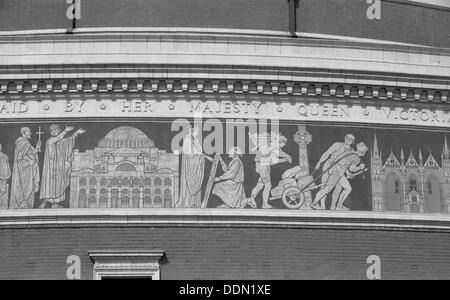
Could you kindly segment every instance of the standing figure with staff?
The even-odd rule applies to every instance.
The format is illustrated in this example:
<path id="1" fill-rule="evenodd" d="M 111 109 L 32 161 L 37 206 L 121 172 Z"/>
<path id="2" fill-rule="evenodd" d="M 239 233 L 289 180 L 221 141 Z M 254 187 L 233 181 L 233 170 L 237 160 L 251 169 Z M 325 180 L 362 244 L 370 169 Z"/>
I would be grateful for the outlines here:
<path id="1" fill-rule="evenodd" d="M 39 190 L 40 177 L 38 153 L 41 146 L 41 140 L 38 141 L 36 147 L 33 147 L 30 142 L 32 135 L 30 128 L 24 127 L 20 129 L 20 134 L 15 143 L 15 149 L 13 167 L 9 208 L 14 209 L 29 209 L 34 207 L 35 195 Z"/>
<path id="2" fill-rule="evenodd" d="M 201 141 L 201 130 L 196 126 L 190 127 L 188 135 L 183 139 L 182 157 L 180 179 L 181 181 L 179 198 L 175 205 L 176 208 L 202 208 L 202 189 L 205 167 L 205 159 L 212 161 L 214 160 L 203 153 L 203 149 Z"/>

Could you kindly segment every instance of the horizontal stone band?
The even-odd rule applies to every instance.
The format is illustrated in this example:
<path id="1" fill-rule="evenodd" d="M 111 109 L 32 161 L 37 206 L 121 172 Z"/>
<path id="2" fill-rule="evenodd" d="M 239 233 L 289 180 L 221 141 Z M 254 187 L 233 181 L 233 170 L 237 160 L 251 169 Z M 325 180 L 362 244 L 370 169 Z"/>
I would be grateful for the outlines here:
<path id="1" fill-rule="evenodd" d="M 450 216 L 441 214 L 409 214 L 390 212 L 354 212 L 318 211 L 254 210 L 246 209 L 240 210 L 218 209 L 156 209 L 152 210 L 132 209 L 55 209 L 51 210 L 24 210 L 0 211 L 0 228 L 53 227 L 94 227 L 117 226 L 133 226 L 156 227 L 160 226 L 213 227 L 242 227 L 319 228 L 342 229 L 391 230 L 436 231 L 450 231 Z"/>

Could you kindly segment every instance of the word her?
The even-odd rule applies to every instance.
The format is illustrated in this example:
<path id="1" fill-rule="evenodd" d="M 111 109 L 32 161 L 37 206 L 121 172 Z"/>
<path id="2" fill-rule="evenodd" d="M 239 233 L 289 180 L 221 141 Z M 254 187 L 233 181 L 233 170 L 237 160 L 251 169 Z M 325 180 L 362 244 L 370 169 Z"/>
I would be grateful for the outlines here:
<path id="1" fill-rule="evenodd" d="M 137 99 L 139 100 L 126 100 L 122 101 L 122 112 L 153 112 L 152 104 L 150 100 L 144 101 Z"/>

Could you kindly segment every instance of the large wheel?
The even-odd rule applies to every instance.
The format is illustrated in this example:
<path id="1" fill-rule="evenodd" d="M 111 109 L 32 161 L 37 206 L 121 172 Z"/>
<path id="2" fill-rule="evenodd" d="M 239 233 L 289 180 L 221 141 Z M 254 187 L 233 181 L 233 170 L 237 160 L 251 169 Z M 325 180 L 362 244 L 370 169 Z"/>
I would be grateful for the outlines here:
<path id="1" fill-rule="evenodd" d="M 304 194 L 303 193 L 298 187 L 292 186 L 284 190 L 281 197 L 284 204 L 287 208 L 294 209 L 298 209 L 304 204 L 305 200 Z"/>

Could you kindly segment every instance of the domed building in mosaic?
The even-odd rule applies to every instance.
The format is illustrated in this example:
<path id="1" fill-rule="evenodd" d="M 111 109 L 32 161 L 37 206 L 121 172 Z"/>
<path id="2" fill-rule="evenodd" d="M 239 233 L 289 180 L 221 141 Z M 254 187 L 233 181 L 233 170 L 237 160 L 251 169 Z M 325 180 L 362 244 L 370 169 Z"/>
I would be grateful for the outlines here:
<path id="1" fill-rule="evenodd" d="M 71 185 L 71 207 L 80 208 L 128 208 L 171 207 L 177 197 L 178 175 L 178 156 L 156 148 L 153 141 L 143 132 L 133 127 L 123 126 L 110 131 L 99 143 L 97 148 L 83 152 L 76 149 L 74 153 L 73 170 Z"/>

